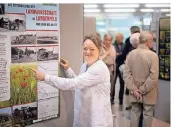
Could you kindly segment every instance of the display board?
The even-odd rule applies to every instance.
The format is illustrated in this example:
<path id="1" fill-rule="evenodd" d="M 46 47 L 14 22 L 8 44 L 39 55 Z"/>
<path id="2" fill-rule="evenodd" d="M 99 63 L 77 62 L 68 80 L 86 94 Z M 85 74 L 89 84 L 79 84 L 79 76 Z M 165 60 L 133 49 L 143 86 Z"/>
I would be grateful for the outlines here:
<path id="1" fill-rule="evenodd" d="M 170 81 L 170 17 L 165 17 L 163 18 L 159 18 L 159 41 L 158 45 L 159 43 L 159 48 L 158 52 L 160 64 L 159 62 L 159 79 L 166 80 Z"/>
<path id="2" fill-rule="evenodd" d="M 58 59 L 60 55 L 60 51 L 59 46 L 60 42 L 59 5 L 57 4 L 0 4 L 0 78 L 0 127 L 17 127 L 29 125 L 40 121 L 52 118 L 59 117 L 59 106 L 60 101 L 59 90 L 42 81 L 36 81 L 34 77 L 34 73 L 31 68 L 37 69 L 48 74 L 58 76 L 58 63 L 59 65 Z"/>

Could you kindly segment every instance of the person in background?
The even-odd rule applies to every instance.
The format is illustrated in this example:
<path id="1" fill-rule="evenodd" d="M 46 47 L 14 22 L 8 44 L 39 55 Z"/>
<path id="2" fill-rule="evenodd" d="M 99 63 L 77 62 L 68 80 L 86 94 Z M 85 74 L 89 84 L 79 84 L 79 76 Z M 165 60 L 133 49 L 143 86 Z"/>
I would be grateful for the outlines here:
<path id="1" fill-rule="evenodd" d="M 151 49 L 153 52 L 156 52 L 157 44 L 156 40 L 156 36 L 152 31 L 151 33 L 153 37 L 153 45 Z"/>
<path id="2" fill-rule="evenodd" d="M 109 70 L 110 74 L 111 90 L 111 103 L 113 103 L 114 91 L 114 79 L 116 71 L 116 66 L 115 62 L 116 58 L 116 51 L 113 45 L 112 44 L 113 37 L 108 33 L 104 35 L 104 41 L 102 45 L 102 48 L 100 58 L 107 66 Z"/>
<path id="3" fill-rule="evenodd" d="M 106 127 L 113 127 L 113 123 L 111 107 L 110 100 L 110 74 L 108 69 L 104 62 L 101 60 L 99 60 L 100 51 L 100 47 L 101 45 L 95 35 L 86 36 L 83 42 L 83 54 L 85 63 L 81 66 L 80 74 L 77 77 L 75 74 L 69 66 L 68 61 L 61 59 L 60 63 L 63 67 L 68 78 L 63 78 L 51 75 L 46 74 L 37 70 L 33 70 L 35 73 L 35 78 L 38 80 L 43 81 L 48 84 L 58 89 L 65 90 L 75 90 L 75 94 L 74 115 L 74 123 L 73 127 L 99 127 L 97 126 Z"/>
<path id="4" fill-rule="evenodd" d="M 97 39 L 99 40 L 102 45 L 102 42 L 100 34 L 97 32 L 96 33 Z"/>
<path id="5" fill-rule="evenodd" d="M 131 35 L 130 38 L 130 43 L 132 46 L 132 47 L 136 49 L 138 47 L 139 43 L 139 39 L 140 33 L 135 33 Z M 125 64 L 126 63 L 122 64 L 119 68 L 120 71 L 123 78 L 123 72 L 125 68 Z"/>
<path id="6" fill-rule="evenodd" d="M 130 37 L 129 37 L 125 40 L 125 44 L 124 49 L 122 55 L 118 57 L 118 61 L 120 62 L 120 65 L 124 64 L 125 61 L 127 56 L 129 53 L 130 52 L 134 49 L 136 49 L 131 45 L 130 41 Z M 133 26 L 130 28 L 131 34 L 131 35 L 135 33 L 140 33 L 140 28 L 137 26 Z M 126 95 L 129 95 L 129 91 L 126 86 L 126 92 L 125 90 Z M 127 110 L 131 109 L 131 105 L 129 105 L 126 107 L 126 111 Z"/>
<path id="7" fill-rule="evenodd" d="M 133 48 L 136 49 L 140 43 L 139 39 L 140 33 L 135 33 L 133 34 L 132 34 L 130 38 L 130 42 Z M 143 112 L 141 112 L 139 123 L 139 126 L 137 127 L 143 127 Z M 142 109 L 140 110 L 143 110 L 143 106 L 141 106 Z M 131 105 L 131 104 L 130 103 L 130 105 Z"/>
<path id="8" fill-rule="evenodd" d="M 140 43 L 139 40 L 140 33 L 135 33 L 131 35 L 130 38 L 130 43 L 134 50 L 135 49 L 136 49 Z M 143 118 L 143 114 L 141 111 L 141 114 L 139 122 L 139 126 L 137 127 L 142 127 L 143 122 L 142 124 Z M 122 74 L 123 77 L 123 72 L 125 68 L 125 64 L 122 64 L 119 69 L 120 69 L 120 71 Z M 131 104 L 128 99 L 128 105 L 132 105 Z M 143 108 L 143 107 L 142 106 L 142 108 Z"/>
<path id="9" fill-rule="evenodd" d="M 129 41 L 132 47 L 132 50 L 130 50 L 131 52 L 134 48 L 135 49 L 138 47 L 139 43 L 139 38 L 140 34 L 138 31 L 137 33 L 133 33 L 129 38 Z M 143 114 L 142 112 L 140 118 L 139 123 L 139 127 L 142 127 L 143 121 Z M 121 73 L 122 72 L 123 72 L 125 68 L 125 66 L 123 66 L 124 64 L 120 66 Z M 128 101 L 128 104 L 131 108 L 131 105 Z M 143 108 L 143 107 L 142 106 L 142 108 Z"/>
<path id="10" fill-rule="evenodd" d="M 122 56 L 121 55 L 121 60 L 120 61 L 122 65 L 126 59 L 126 57 L 130 51 L 133 51 L 131 50 L 136 49 L 131 45 L 130 41 L 130 37 L 128 37 L 125 41 L 125 45 Z M 131 35 L 135 33 L 140 33 L 140 28 L 137 26 L 133 26 L 130 28 L 131 34 Z M 129 92 L 127 88 L 126 89 L 125 94 L 128 95 L 129 95 Z M 126 109 L 130 109 L 131 107 L 132 106 L 128 106 L 127 108 L 126 106 Z"/>
<path id="11" fill-rule="evenodd" d="M 150 50 L 152 47 L 153 39 L 152 35 L 148 32 L 144 31 L 142 31 L 139 38 L 140 42 L 140 43 L 137 48 L 129 53 L 126 59 L 125 69 L 124 70 L 123 77 L 128 89 L 130 90 L 130 101 L 132 102 L 131 117 L 130 127 L 138 127 L 140 116 L 143 111 L 143 127 L 152 127 L 152 123 L 153 115 L 158 94 L 158 80 L 159 66 L 159 62 L 157 54 Z"/>
<path id="12" fill-rule="evenodd" d="M 117 33 L 119 34 L 116 34 L 115 38 L 115 42 L 113 44 L 114 48 L 115 46 L 116 52 L 116 75 L 114 81 L 114 88 L 113 97 L 116 95 L 115 94 L 115 87 L 117 79 L 118 76 L 119 78 L 120 83 L 119 98 L 119 104 L 122 105 L 123 103 L 124 87 L 124 81 L 121 74 L 119 70 L 119 68 L 121 64 L 120 65 L 120 61 L 119 57 L 121 56 L 124 49 L 124 47 L 123 38 L 124 40 L 123 35 L 122 33 Z M 112 103 L 114 103 L 114 97 L 113 99 L 112 97 Z"/>

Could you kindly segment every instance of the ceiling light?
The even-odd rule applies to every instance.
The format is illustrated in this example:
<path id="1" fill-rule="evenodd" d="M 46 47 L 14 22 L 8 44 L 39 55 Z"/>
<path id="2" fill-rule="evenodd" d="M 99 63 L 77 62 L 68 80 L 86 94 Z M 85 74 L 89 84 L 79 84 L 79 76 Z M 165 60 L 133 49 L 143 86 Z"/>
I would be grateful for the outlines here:
<path id="1" fill-rule="evenodd" d="M 84 8 L 97 8 L 99 6 L 95 4 L 86 4 L 85 3 Z"/>
<path id="2" fill-rule="evenodd" d="M 102 6 L 105 8 L 122 8 L 129 7 L 127 8 L 132 7 L 136 7 L 134 8 L 141 6 L 138 4 L 106 4 Z"/>
<path id="3" fill-rule="evenodd" d="M 171 10 L 169 9 L 161 9 L 161 12 L 170 12 Z"/>
<path id="4" fill-rule="evenodd" d="M 141 12 L 153 12 L 155 10 L 151 9 L 140 9 Z"/>
<path id="5" fill-rule="evenodd" d="M 104 16 L 100 13 L 84 13 L 84 17 L 102 17 Z"/>
<path id="6" fill-rule="evenodd" d="M 84 12 L 91 12 L 89 13 L 94 12 L 100 12 L 100 9 L 84 9 Z"/>
<path id="7" fill-rule="evenodd" d="M 135 12 L 137 10 L 133 9 L 106 9 L 103 11 L 108 12 Z"/>
<path id="8" fill-rule="evenodd" d="M 119 29 L 115 27 L 116 28 L 108 28 L 108 31 L 118 31 Z"/>
<path id="9" fill-rule="evenodd" d="M 106 24 L 103 22 L 96 22 L 96 25 L 99 25 L 102 26 Z"/>
<path id="10" fill-rule="evenodd" d="M 170 7 L 171 5 L 171 4 L 145 4 L 145 7 Z"/>
<path id="11" fill-rule="evenodd" d="M 117 13 L 111 13 L 113 14 L 110 13 L 105 14 L 109 17 L 125 17 L 132 16 L 132 13 L 121 13 L 123 14 Z"/>
<path id="12" fill-rule="evenodd" d="M 120 20 L 121 19 L 127 19 L 129 17 L 107 17 L 110 19 Z"/>

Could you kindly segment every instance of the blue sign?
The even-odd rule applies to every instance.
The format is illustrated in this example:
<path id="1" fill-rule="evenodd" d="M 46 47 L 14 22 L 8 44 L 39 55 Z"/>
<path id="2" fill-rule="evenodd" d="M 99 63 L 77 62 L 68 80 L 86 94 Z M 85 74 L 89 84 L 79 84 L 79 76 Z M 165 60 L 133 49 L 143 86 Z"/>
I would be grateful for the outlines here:
<path id="1" fill-rule="evenodd" d="M 16 15 L 18 15 L 17 17 L 21 17 L 21 19 L 25 20 L 26 28 L 26 30 L 58 30 L 59 28 L 59 5 L 57 4 L 5 4 L 5 9 L 6 15 L 14 15 L 16 18 Z"/>

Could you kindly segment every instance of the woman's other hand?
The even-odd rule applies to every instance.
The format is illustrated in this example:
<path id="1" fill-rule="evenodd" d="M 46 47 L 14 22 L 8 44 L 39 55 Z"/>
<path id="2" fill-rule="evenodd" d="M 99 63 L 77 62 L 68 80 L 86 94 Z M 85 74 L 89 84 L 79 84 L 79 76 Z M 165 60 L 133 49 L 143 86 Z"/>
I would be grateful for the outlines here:
<path id="1" fill-rule="evenodd" d="M 68 61 L 62 58 L 60 58 L 60 63 L 62 67 L 66 70 L 69 68 L 69 64 Z"/>

